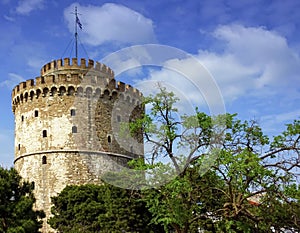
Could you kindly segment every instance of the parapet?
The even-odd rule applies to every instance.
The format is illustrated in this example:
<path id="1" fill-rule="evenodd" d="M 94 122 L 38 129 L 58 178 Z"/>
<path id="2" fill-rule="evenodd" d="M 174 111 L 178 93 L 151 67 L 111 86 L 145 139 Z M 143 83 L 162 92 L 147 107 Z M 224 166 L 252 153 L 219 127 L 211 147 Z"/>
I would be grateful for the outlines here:
<path id="1" fill-rule="evenodd" d="M 107 76 L 112 78 L 114 77 L 114 73 L 112 69 L 108 67 L 104 64 L 97 62 L 92 61 L 94 60 L 89 59 L 87 60 L 83 58 L 80 59 L 80 64 L 78 64 L 78 60 L 77 58 L 73 58 L 70 60 L 69 58 L 66 58 L 62 59 L 54 60 L 44 65 L 41 70 L 41 76 L 43 76 L 60 71 L 67 70 L 76 70 L 80 69 L 84 72 L 92 71 L 101 72 L 102 74 L 106 74 Z"/>
<path id="2" fill-rule="evenodd" d="M 40 98 L 48 98 L 57 95 L 61 96 L 66 95 L 70 96 L 71 95 L 83 97 L 88 97 L 95 96 L 100 98 L 107 94 L 110 98 L 114 98 L 117 96 L 129 102 L 140 101 L 142 97 L 142 93 L 135 88 L 122 82 L 116 82 L 113 71 L 110 68 L 103 64 L 89 60 L 87 64 L 85 59 L 81 59 L 81 64 L 77 65 L 77 59 L 73 57 L 71 65 L 69 58 L 65 58 L 63 63 L 62 59 L 56 60 L 46 64 L 41 70 L 41 76 L 22 82 L 13 89 L 12 94 L 12 99 L 13 111 L 15 111 L 16 107 L 24 102 L 31 101 Z"/>

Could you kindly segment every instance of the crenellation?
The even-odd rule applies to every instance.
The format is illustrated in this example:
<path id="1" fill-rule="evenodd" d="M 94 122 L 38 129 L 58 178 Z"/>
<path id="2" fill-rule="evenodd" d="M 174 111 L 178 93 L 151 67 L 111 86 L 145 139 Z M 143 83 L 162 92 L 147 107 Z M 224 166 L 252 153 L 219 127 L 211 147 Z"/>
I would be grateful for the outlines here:
<path id="1" fill-rule="evenodd" d="M 62 96 L 66 93 L 67 95 L 90 96 L 98 96 L 103 97 L 103 95 L 110 96 L 114 95 L 115 99 L 118 95 L 122 99 L 124 95 L 120 96 L 122 92 L 126 92 L 126 96 L 130 96 L 141 99 L 142 95 L 137 89 L 132 87 L 129 85 L 125 88 L 126 84 L 119 82 L 116 86 L 116 81 L 105 79 L 103 85 L 93 85 L 90 83 L 81 86 L 78 79 L 76 83 L 73 82 L 69 84 L 65 85 L 67 81 L 63 82 L 67 75 L 63 75 L 59 82 L 53 82 L 53 76 L 47 76 L 45 79 L 45 83 L 37 87 L 29 89 L 24 88 L 24 92 L 18 93 L 12 97 L 14 104 L 13 112 L 17 108 L 19 104 L 38 99 L 41 97 L 56 96 Z M 131 98 L 125 98 L 127 102 L 131 102 Z M 39 78 L 37 82 L 42 82 Z M 14 89 L 13 93 L 16 91 Z M 89 90 L 89 93 L 86 91 Z"/>
<path id="2" fill-rule="evenodd" d="M 40 86 L 44 83 L 42 83 L 43 79 L 42 81 L 42 75 L 41 77 L 37 77 L 35 78 L 36 82 L 36 86 Z"/>
<path id="3" fill-rule="evenodd" d="M 125 90 L 125 83 L 124 82 L 120 82 L 120 80 L 117 84 L 117 88 L 120 92 L 124 92 Z"/>
<path id="4" fill-rule="evenodd" d="M 108 88 L 112 90 L 116 89 L 116 80 L 114 79 L 110 80 L 106 80 L 108 81 Z"/>
<path id="5" fill-rule="evenodd" d="M 95 70 L 97 71 L 101 71 L 101 63 L 97 62 L 96 61 Z"/>
<path id="6" fill-rule="evenodd" d="M 26 82 L 22 82 L 18 85 L 20 86 L 20 91 L 26 90 Z"/>
<path id="7" fill-rule="evenodd" d="M 107 72 L 107 66 L 104 64 L 102 64 L 102 70 L 104 73 Z"/>
<path id="8" fill-rule="evenodd" d="M 41 70 L 41 76 L 47 75 L 47 74 L 60 72 L 64 70 L 66 71 L 69 70 L 78 71 L 78 67 L 84 73 L 86 73 L 90 71 L 105 74 L 107 77 L 112 78 L 114 77 L 114 73 L 110 68 L 105 65 L 98 62 L 94 62 L 94 61 L 90 59 L 87 61 L 83 58 L 80 59 L 80 65 L 78 64 L 78 60 L 77 58 L 73 58 L 70 60 L 69 58 L 66 58 L 62 59 L 54 60 L 44 65 Z"/>
<path id="9" fill-rule="evenodd" d="M 85 69 L 86 67 L 86 61 L 83 57 L 82 59 L 81 57 L 80 68 Z"/>
<path id="10" fill-rule="evenodd" d="M 63 63 L 62 59 L 58 59 L 57 61 L 57 65 L 56 68 L 58 69 L 62 67 L 63 67 Z"/>
<path id="11" fill-rule="evenodd" d="M 90 59 L 88 61 L 88 67 L 86 67 L 90 69 L 94 68 L 94 61 Z"/>
<path id="12" fill-rule="evenodd" d="M 28 89 L 29 88 L 35 86 L 35 83 L 33 79 L 30 79 L 26 81 L 26 85 Z"/>
<path id="13" fill-rule="evenodd" d="M 70 59 L 68 58 L 64 58 L 63 60 L 64 62 L 63 66 L 66 70 L 66 68 L 70 68 Z"/>
<path id="14" fill-rule="evenodd" d="M 76 58 L 72 58 L 72 66 L 74 67 L 78 67 L 78 59 Z"/>

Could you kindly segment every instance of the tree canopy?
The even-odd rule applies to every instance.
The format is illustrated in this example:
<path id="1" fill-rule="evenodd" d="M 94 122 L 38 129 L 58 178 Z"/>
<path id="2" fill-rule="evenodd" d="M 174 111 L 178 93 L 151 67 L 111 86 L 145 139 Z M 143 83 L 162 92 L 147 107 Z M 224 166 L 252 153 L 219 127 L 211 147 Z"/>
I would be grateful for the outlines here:
<path id="1" fill-rule="evenodd" d="M 300 120 L 296 120 L 292 123 L 288 124 L 285 131 L 272 138 L 264 133 L 256 120 L 242 121 L 237 118 L 237 114 L 226 114 L 218 116 L 210 116 L 196 109 L 195 114 L 179 116 L 176 106 L 178 99 L 172 92 L 167 92 L 165 88 L 161 88 L 159 94 L 145 98 L 145 104 L 150 105 L 150 110 L 140 119 L 130 124 L 130 129 L 133 133 L 138 129 L 144 132 L 145 142 L 152 144 L 150 167 L 154 172 L 148 172 L 148 187 L 144 186 L 143 197 L 153 217 L 153 223 L 162 223 L 167 231 L 170 227 L 176 232 L 197 232 L 201 229 L 213 232 L 268 232 L 272 229 L 278 231 L 300 229 L 300 190 L 299 186 L 300 158 Z M 175 169 L 177 176 L 165 184 L 161 183 L 160 188 L 155 184 L 159 181 L 165 181 L 162 177 L 174 175 Z M 164 164 L 160 163 L 165 157 L 169 158 L 170 163 Z M 141 167 L 141 163 L 136 162 L 136 167 Z M 148 189 L 152 185 L 157 188 Z"/>
<path id="2" fill-rule="evenodd" d="M 0 166 L 0 232 L 11 233 L 32 233 L 39 232 L 39 230 L 42 225 L 42 223 L 40 219 L 44 217 L 44 213 L 41 211 L 37 211 L 33 210 L 33 206 L 35 199 L 32 192 L 34 187 L 32 183 L 22 181 L 16 170 L 12 168 L 10 169 L 5 169 Z"/>
<path id="3" fill-rule="evenodd" d="M 101 232 L 113 233 L 114 232 L 162 232 L 159 226 L 150 225 L 151 216 L 149 212 L 145 207 L 145 203 L 140 200 L 140 195 L 138 191 L 134 191 L 123 189 L 105 183 L 102 185 L 98 185 L 88 184 L 80 186 L 68 186 L 56 197 L 52 198 L 53 207 L 52 210 L 53 217 L 50 218 L 49 223 L 51 227 L 61 232 L 71 233 L 80 232 L 92 233 Z"/>

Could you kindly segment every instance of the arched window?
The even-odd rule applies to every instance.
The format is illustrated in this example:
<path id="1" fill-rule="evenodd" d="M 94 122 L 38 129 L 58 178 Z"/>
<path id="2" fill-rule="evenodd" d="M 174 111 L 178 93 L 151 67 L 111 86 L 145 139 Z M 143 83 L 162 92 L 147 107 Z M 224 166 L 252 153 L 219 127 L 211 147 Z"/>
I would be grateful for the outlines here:
<path id="1" fill-rule="evenodd" d="M 74 126 L 72 128 L 72 133 L 77 133 L 77 128 L 78 127 Z"/>
<path id="2" fill-rule="evenodd" d="M 43 137 L 47 137 L 47 130 L 43 130 Z"/>
<path id="3" fill-rule="evenodd" d="M 71 87 L 68 87 L 68 95 L 74 95 L 75 91 L 75 88 L 73 86 L 69 86 Z"/>
<path id="4" fill-rule="evenodd" d="M 47 164 L 47 158 L 48 157 L 44 156 L 42 158 L 42 164 Z"/>
<path id="5" fill-rule="evenodd" d="M 63 86 L 62 85 L 59 89 L 59 95 L 62 96 L 65 94 L 66 90 L 67 89 Z"/>

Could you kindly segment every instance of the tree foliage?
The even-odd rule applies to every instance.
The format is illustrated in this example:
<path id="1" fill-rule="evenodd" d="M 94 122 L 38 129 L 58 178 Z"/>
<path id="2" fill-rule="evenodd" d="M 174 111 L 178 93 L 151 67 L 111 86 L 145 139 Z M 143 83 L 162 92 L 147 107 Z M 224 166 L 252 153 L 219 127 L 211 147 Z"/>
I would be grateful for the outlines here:
<path id="1" fill-rule="evenodd" d="M 300 148 L 299 143 L 300 121 L 296 120 L 292 123 L 287 125 L 287 129 L 281 134 L 272 139 L 264 134 L 257 121 L 242 121 L 238 119 L 236 114 L 227 114 L 219 116 L 210 116 L 196 109 L 195 114 L 190 116 L 180 116 L 175 106 L 177 99 L 173 93 L 167 92 L 165 88 L 161 88 L 160 93 L 146 98 L 145 102 L 151 109 L 140 119 L 131 123 L 130 128 L 133 133 L 138 129 L 142 129 L 144 133 L 146 142 L 152 144 L 150 167 L 156 171 L 148 177 L 149 185 L 162 180 L 162 176 L 170 174 L 167 169 L 174 167 L 178 176 L 160 187 L 151 189 L 147 187 L 143 192 L 143 197 L 153 217 L 152 222 L 164 224 L 166 231 L 185 232 L 197 232 L 201 229 L 211 232 L 269 232 L 273 229 L 279 232 L 284 229 L 295 230 L 300 230 L 299 169 Z M 165 157 L 169 158 L 170 164 L 160 163 Z M 138 162 L 137 167 L 142 163 Z"/>
<path id="2" fill-rule="evenodd" d="M 34 187 L 30 183 L 22 181 L 16 170 L 12 168 L 8 170 L 0 167 L 0 232 L 11 233 L 30 233 L 39 232 L 39 228 L 43 225 L 40 219 L 44 217 L 44 213 L 40 211 L 33 210 L 35 199 L 32 192 Z"/>
<path id="3" fill-rule="evenodd" d="M 153 225 L 149 225 L 151 216 L 145 207 L 145 204 L 139 199 L 139 193 L 134 191 L 123 189 L 104 183 L 103 185 L 94 185 L 90 184 L 79 186 L 68 186 L 56 197 L 51 198 L 54 205 L 52 209 L 52 213 L 54 216 L 50 218 L 49 223 L 51 227 L 61 232 L 67 233 L 84 232 L 89 232 L 93 233 L 100 232 L 105 232 L 109 233 L 116 232 L 160 232 L 160 228 Z"/>

